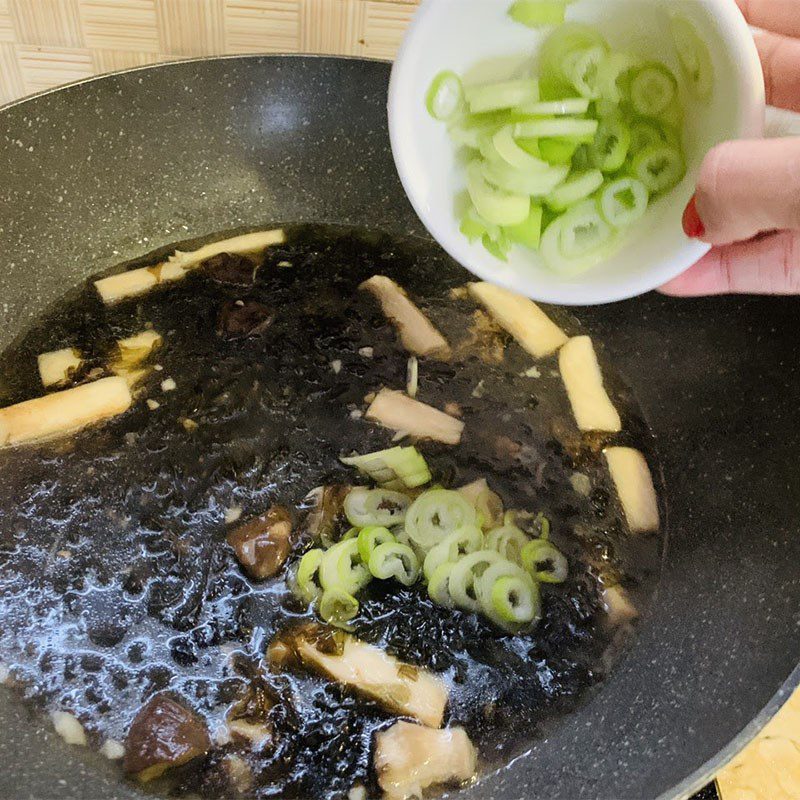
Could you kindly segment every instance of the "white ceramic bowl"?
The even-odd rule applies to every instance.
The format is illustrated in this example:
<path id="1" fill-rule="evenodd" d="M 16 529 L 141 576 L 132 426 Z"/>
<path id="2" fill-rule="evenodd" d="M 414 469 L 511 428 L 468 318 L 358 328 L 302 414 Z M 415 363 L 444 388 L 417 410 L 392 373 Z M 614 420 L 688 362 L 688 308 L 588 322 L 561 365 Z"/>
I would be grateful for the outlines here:
<path id="1" fill-rule="evenodd" d="M 548 270 L 534 252 L 514 247 L 507 263 L 496 260 L 479 244 L 470 244 L 459 231 L 453 199 L 464 187 L 464 176 L 444 125 L 428 116 L 424 97 L 433 77 L 444 68 L 463 73 L 482 60 L 531 55 L 546 35 L 510 21 L 506 13 L 511 0 L 423 0 L 407 33 L 392 72 L 388 103 L 391 143 L 398 172 L 414 208 L 432 235 L 453 258 L 479 277 L 541 301 L 567 305 L 597 304 L 629 298 L 649 291 L 681 273 L 706 253 L 709 247 L 682 234 L 682 212 L 691 197 L 702 158 L 711 146 L 726 139 L 759 137 L 762 133 L 765 107 L 763 75 L 751 34 L 733 0 L 579 0 L 568 7 L 568 19 L 592 23 L 605 34 L 612 47 L 621 48 L 664 61 L 681 75 L 670 32 L 668 10 L 678 10 L 692 20 L 712 51 L 716 78 L 712 100 L 700 103 L 682 90 L 686 114 L 685 141 L 688 168 L 686 178 L 678 188 L 652 205 L 643 221 L 625 237 L 623 246 L 611 259 L 576 278 L 565 279 Z"/>

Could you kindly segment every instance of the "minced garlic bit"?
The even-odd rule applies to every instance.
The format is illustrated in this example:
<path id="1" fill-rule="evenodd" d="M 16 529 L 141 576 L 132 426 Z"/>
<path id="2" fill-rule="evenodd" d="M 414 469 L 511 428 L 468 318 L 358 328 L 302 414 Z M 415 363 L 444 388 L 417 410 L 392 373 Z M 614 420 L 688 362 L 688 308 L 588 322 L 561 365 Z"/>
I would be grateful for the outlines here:
<path id="1" fill-rule="evenodd" d="M 177 387 L 176 381 L 172 378 L 166 378 L 161 384 L 161 390 L 164 392 L 174 391 Z"/>
<path id="2" fill-rule="evenodd" d="M 235 506 L 226 510 L 224 520 L 226 524 L 231 524 L 239 519 L 243 513 L 243 509 L 239 506 Z"/>
<path id="3" fill-rule="evenodd" d="M 198 423 L 191 419 L 187 418 L 181 418 L 181 423 L 187 432 L 192 432 L 199 427 Z"/>
<path id="4" fill-rule="evenodd" d="M 334 374 L 339 374 L 342 368 L 342 364 L 341 360 L 337 359 L 330 363 L 331 368 Z"/>
<path id="5" fill-rule="evenodd" d="M 541 378 L 541 371 L 536 367 L 532 367 L 520 373 L 520 377 L 537 378 Z"/>
<path id="6" fill-rule="evenodd" d="M 355 410 L 350 411 L 350 418 L 355 420 L 360 419 L 364 416 L 364 412 L 362 410 L 358 409 L 353 409 Z"/>
<path id="7" fill-rule="evenodd" d="M 160 364 L 156 364 L 152 366 L 154 370 L 159 372 L 163 370 L 163 366 Z"/>
<path id="8" fill-rule="evenodd" d="M 374 354 L 374 348 L 370 346 L 366 346 L 359 349 L 358 354 L 365 358 L 373 358 Z"/>
<path id="9" fill-rule="evenodd" d="M 147 399 L 146 402 L 147 405 L 150 410 L 155 410 L 159 408 L 161 404 L 157 401 L 153 399 Z"/>
<path id="10" fill-rule="evenodd" d="M 65 711 L 53 711 L 51 715 L 55 731 L 69 744 L 84 746 L 88 743 L 83 726 L 73 714 Z"/>
<path id="11" fill-rule="evenodd" d="M 98 751 L 109 760 L 118 760 L 124 758 L 124 746 L 119 742 L 113 739 L 106 739 Z"/>

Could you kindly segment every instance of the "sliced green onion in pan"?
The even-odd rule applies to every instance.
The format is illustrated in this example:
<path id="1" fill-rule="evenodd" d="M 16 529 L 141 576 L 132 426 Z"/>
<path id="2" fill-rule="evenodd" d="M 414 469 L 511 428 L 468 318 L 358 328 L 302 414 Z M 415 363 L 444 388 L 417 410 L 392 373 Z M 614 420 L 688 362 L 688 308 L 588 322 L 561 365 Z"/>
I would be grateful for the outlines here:
<path id="1" fill-rule="evenodd" d="M 450 120 L 458 114 L 464 103 L 464 93 L 461 81 L 458 75 L 451 71 L 442 71 L 432 81 L 426 97 L 426 107 L 433 118 L 440 121 Z"/>
<path id="2" fill-rule="evenodd" d="M 372 525 L 389 527 L 403 522 L 407 510 L 411 502 L 407 495 L 398 492 L 382 489 L 369 490 L 358 486 L 350 491 L 344 501 L 344 510 L 347 518 L 351 525 L 360 528 Z"/>
<path id="3" fill-rule="evenodd" d="M 522 549 L 522 562 L 525 569 L 536 581 L 546 583 L 561 583 L 565 581 L 568 575 L 568 562 L 565 556 L 550 542 L 542 540 L 534 540 Z"/>
<path id="4" fill-rule="evenodd" d="M 428 593 L 431 598 L 436 604 L 446 608 L 454 608 L 454 602 L 449 589 L 449 583 L 450 577 L 455 566 L 454 562 L 447 562 L 442 564 L 434 571 L 429 579 L 428 586 Z"/>
<path id="5" fill-rule="evenodd" d="M 659 194 L 675 187 L 683 178 L 685 174 L 685 165 L 681 152 L 676 148 L 666 144 L 648 146 L 635 156 L 632 165 L 632 170 L 636 178 L 640 180 L 652 194 Z"/>
<path id="6" fill-rule="evenodd" d="M 515 0 L 509 9 L 508 14 L 514 21 L 531 28 L 536 28 L 564 23 L 566 8 L 568 0 Z"/>
<path id="7" fill-rule="evenodd" d="M 465 88 L 466 99 L 472 114 L 509 109 L 526 103 L 535 102 L 539 99 L 539 90 L 538 81 L 534 79 L 522 79 Z"/>
<path id="8" fill-rule="evenodd" d="M 476 583 L 491 565 L 505 559 L 494 550 L 480 550 L 462 557 L 453 567 L 450 573 L 448 588 L 450 595 L 457 606 L 465 610 L 474 611 L 479 611 L 481 607 L 477 594 Z"/>
<path id="9" fill-rule="evenodd" d="M 434 573 L 441 565 L 449 563 L 455 563 L 458 557 L 457 552 L 454 552 L 454 548 L 445 540 L 436 545 L 427 552 L 423 564 L 423 573 L 427 581 L 430 581 Z"/>
<path id="10" fill-rule="evenodd" d="M 369 570 L 375 578 L 386 580 L 393 577 L 405 586 L 410 586 L 418 579 L 420 571 L 419 561 L 414 551 L 408 546 L 394 541 L 378 545 L 373 551 L 369 560 Z"/>
<path id="11" fill-rule="evenodd" d="M 518 528 L 512 525 L 505 525 L 489 532 L 486 536 L 486 548 L 497 552 L 506 559 L 514 563 L 519 563 L 522 549 L 530 542 L 529 537 L 522 531 Z"/>
<path id="12" fill-rule="evenodd" d="M 354 538 L 340 542 L 328 549 L 324 554 L 319 567 L 319 581 L 324 590 L 340 589 L 350 594 L 355 594 L 370 581 L 371 576 L 366 566 L 361 562 L 359 553 L 358 540 Z"/>
<path id="13" fill-rule="evenodd" d="M 594 193 L 603 183 L 604 179 L 602 173 L 598 170 L 592 170 L 582 173 L 578 173 L 552 191 L 545 199 L 546 204 L 554 211 L 563 211 L 573 206 Z"/>
<path id="14" fill-rule="evenodd" d="M 622 178 L 604 186 L 600 196 L 600 205 L 603 216 L 607 222 L 616 228 L 625 228 L 642 218 L 647 209 L 649 201 L 649 193 L 645 185 L 639 180 L 632 178 Z"/>
<path id="15" fill-rule="evenodd" d="M 532 622 L 539 615 L 539 602 L 537 586 L 531 581 L 517 576 L 506 576 L 498 578 L 492 586 L 490 595 L 491 611 L 502 622 L 514 625 L 523 625 Z"/>
<path id="16" fill-rule="evenodd" d="M 669 69 L 660 63 L 651 63 L 640 68 L 636 73 L 631 84 L 631 102 L 637 114 L 647 117 L 657 117 L 665 112 L 670 107 L 677 96 L 678 85 L 675 77 Z"/>
<path id="17" fill-rule="evenodd" d="M 473 161 L 467 169 L 467 186 L 469 194 L 477 212 L 490 223 L 497 225 L 514 225 L 523 222 L 528 216 L 530 212 L 530 197 L 523 194 L 514 194 L 503 191 L 492 186 L 484 178 L 482 165 L 480 161 Z"/>
<path id="18" fill-rule="evenodd" d="M 442 489 L 426 491 L 412 503 L 407 513 L 405 526 L 406 532 L 412 541 L 425 550 L 429 549 L 445 539 L 448 535 L 466 526 L 475 525 L 476 513 L 472 505 L 456 492 Z"/>
<path id="19" fill-rule="evenodd" d="M 340 588 L 326 589 L 321 596 L 319 607 L 319 613 L 323 620 L 334 626 L 349 629 L 348 622 L 357 616 L 359 608 L 358 600 L 350 594 Z"/>
<path id="20" fill-rule="evenodd" d="M 362 529 L 358 534 L 357 540 L 359 556 L 365 565 L 369 562 L 372 553 L 380 544 L 395 542 L 396 540 L 394 536 L 386 527 L 378 526 L 369 526 Z"/>
<path id="21" fill-rule="evenodd" d="M 602 118 L 590 149 L 593 164 L 603 172 L 617 172 L 624 164 L 631 145 L 631 130 L 618 113 Z"/>
<path id="22" fill-rule="evenodd" d="M 322 594 L 322 588 L 319 582 L 318 572 L 324 553 L 322 549 L 316 548 L 306 552 L 300 560 L 295 576 L 295 584 L 300 597 L 310 604 Z"/>
<path id="23" fill-rule="evenodd" d="M 581 140 L 592 140 L 596 132 L 599 124 L 597 120 L 587 119 L 560 118 L 554 119 L 532 120 L 515 124 L 515 137 L 535 137 L 539 138 L 550 137 L 571 138 Z"/>

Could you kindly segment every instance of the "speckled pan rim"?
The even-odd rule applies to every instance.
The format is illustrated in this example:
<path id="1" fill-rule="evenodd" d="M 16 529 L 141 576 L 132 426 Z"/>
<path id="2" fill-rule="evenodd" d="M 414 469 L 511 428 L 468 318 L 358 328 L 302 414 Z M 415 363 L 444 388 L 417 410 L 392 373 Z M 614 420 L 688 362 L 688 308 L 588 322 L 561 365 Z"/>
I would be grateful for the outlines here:
<path id="1" fill-rule="evenodd" d="M 385 64 L 392 64 L 393 60 L 364 56 L 342 55 L 299 52 L 266 52 L 259 53 L 223 54 L 171 59 L 166 61 L 142 65 L 104 72 L 29 94 L 0 105 L 0 114 L 27 102 L 45 96 L 110 77 L 174 66 L 178 64 L 187 64 L 212 61 L 276 59 L 308 59 L 352 61 Z"/>
<path id="2" fill-rule="evenodd" d="M 795 689 L 800 688 L 800 663 L 793 671 L 758 714 L 720 751 L 673 788 L 659 795 L 655 800 L 684 800 L 713 780 L 722 768 L 738 755 L 778 713 Z M 262 53 L 258 54 L 229 54 L 177 59 L 102 73 L 28 95 L 0 106 L 0 121 L 4 112 L 41 97 L 114 76 L 173 67 L 177 65 L 205 62 L 238 60 L 247 61 L 312 58 L 321 60 L 391 64 L 389 60 L 359 56 L 294 53 Z"/>
<path id="3" fill-rule="evenodd" d="M 781 687 L 753 720 L 745 726 L 733 740 L 700 768 L 686 778 L 671 790 L 658 796 L 655 800 L 685 800 L 714 780 L 721 770 L 745 749 L 777 714 L 788 700 L 794 691 L 800 687 L 800 665 L 798 665 Z"/>

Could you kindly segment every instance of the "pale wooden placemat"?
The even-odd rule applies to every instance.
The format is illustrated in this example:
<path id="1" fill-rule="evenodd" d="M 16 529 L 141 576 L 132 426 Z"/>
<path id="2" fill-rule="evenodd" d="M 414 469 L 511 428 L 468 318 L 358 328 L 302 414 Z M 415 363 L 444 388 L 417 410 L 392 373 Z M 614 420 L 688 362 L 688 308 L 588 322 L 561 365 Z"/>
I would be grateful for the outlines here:
<path id="1" fill-rule="evenodd" d="M 419 0 L 0 0 L 0 103 L 58 85 L 108 71 L 187 57 L 218 54 L 273 52 L 302 52 L 356 55 L 392 59 Z M 796 695 L 787 707 L 765 731 L 719 778 L 724 800 L 800 800 L 800 695 Z"/>

